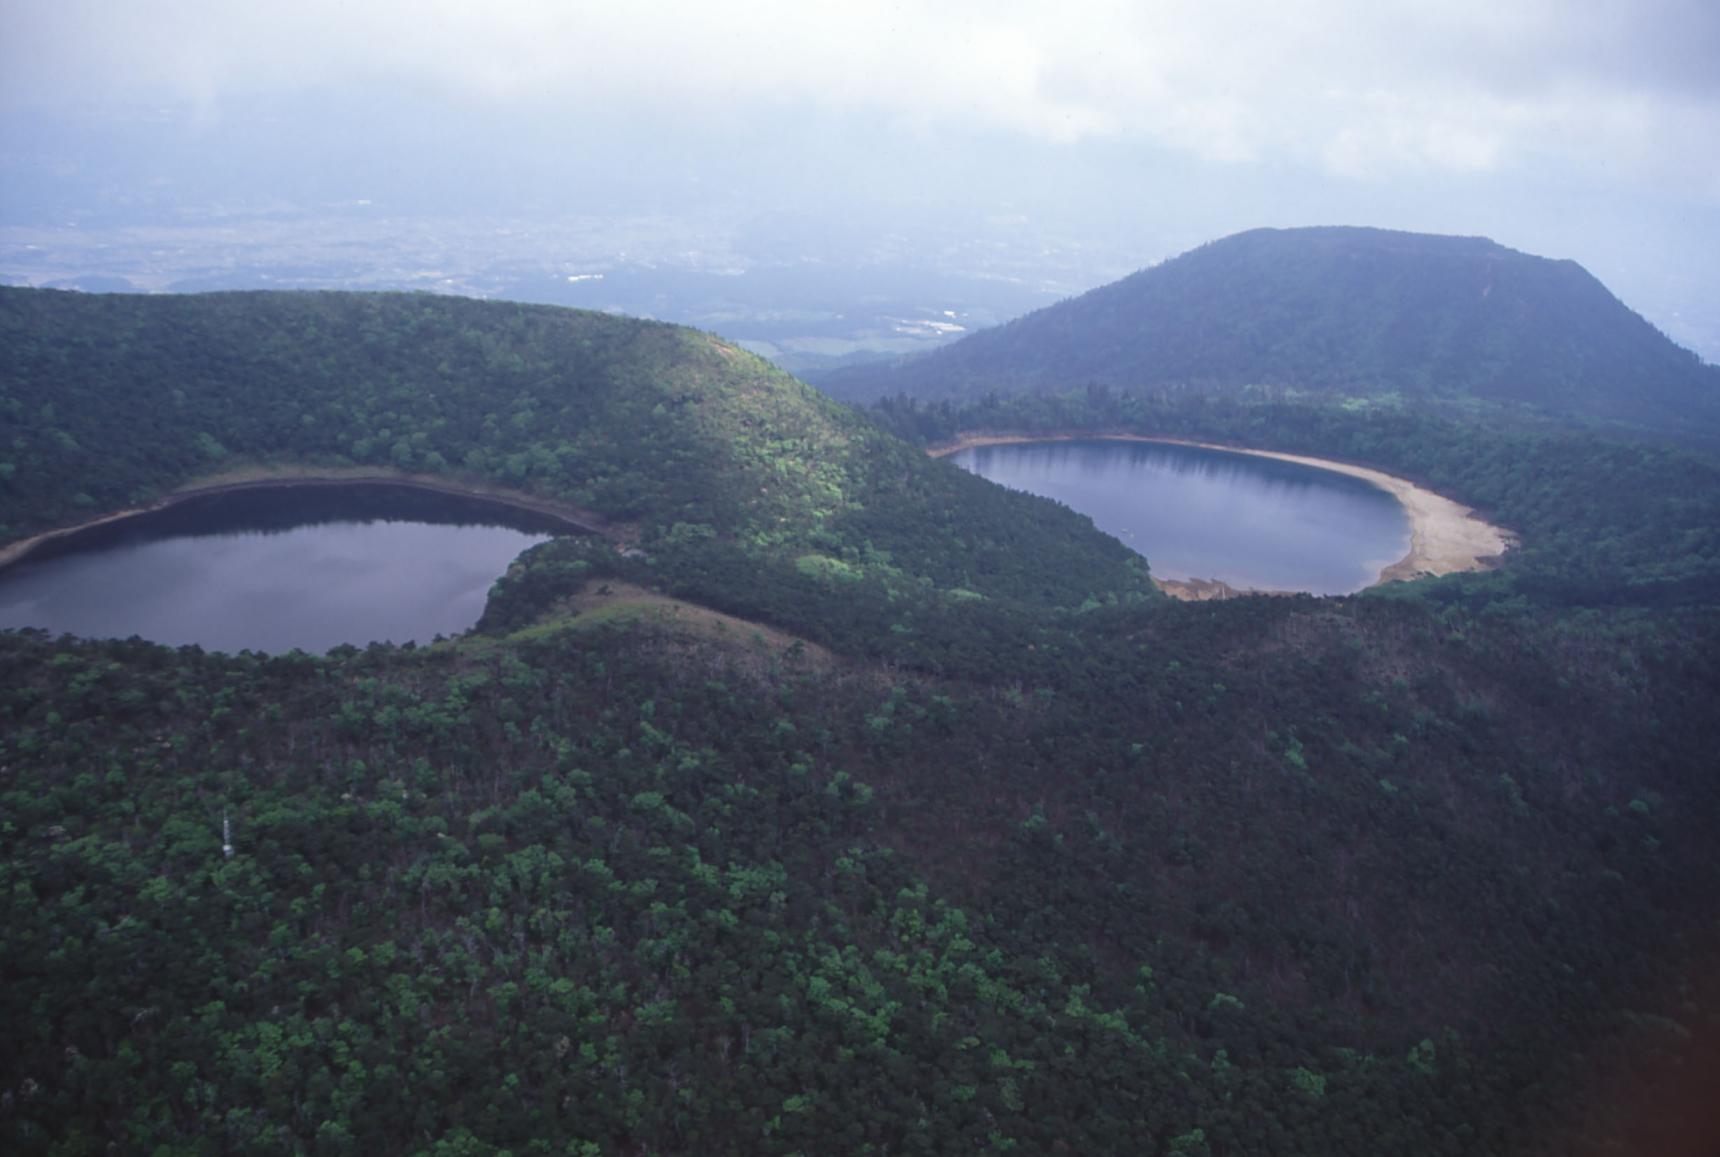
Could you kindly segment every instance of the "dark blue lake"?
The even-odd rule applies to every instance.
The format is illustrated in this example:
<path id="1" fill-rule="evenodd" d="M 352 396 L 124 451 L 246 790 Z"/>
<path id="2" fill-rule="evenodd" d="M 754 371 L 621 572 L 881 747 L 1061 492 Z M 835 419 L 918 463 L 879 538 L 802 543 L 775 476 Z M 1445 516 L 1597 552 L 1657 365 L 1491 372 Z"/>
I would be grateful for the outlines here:
<path id="1" fill-rule="evenodd" d="M 425 642 L 472 628 L 481 615 L 489 588 L 523 550 L 569 528 L 558 519 L 498 503 L 394 485 L 295 486 L 245 490 L 199 498 L 55 541 L 0 574 L 0 627 L 38 627 L 90 637 L 140 637 L 165 644 L 194 644 L 219 651 L 322 652 L 341 644 Z"/>
<path id="2" fill-rule="evenodd" d="M 1054 499 L 1092 518 L 1095 524 L 1145 556 L 1155 577 L 1173 579 L 1217 579 L 1238 588 L 1336 594 L 1351 593 L 1373 583 L 1383 569 L 1409 552 L 1408 516 L 1394 497 L 1361 479 L 1297 463 L 1182 445 L 1097 440 L 1017 444 L 972 448 L 950 455 L 950 461 L 1002 485 Z"/>

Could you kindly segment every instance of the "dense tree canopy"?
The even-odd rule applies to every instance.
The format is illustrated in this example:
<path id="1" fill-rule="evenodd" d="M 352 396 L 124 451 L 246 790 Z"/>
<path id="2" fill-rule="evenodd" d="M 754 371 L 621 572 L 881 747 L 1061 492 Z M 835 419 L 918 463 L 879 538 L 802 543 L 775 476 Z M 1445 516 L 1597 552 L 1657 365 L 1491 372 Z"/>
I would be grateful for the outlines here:
<path id="1" fill-rule="evenodd" d="M 4 516 L 14 535 L 157 494 L 238 459 L 378 465 L 503 484 L 594 511 L 622 531 L 534 547 L 497 583 L 478 631 L 438 645 L 269 656 L 0 634 L 0 928 L 0 1134 L 8 1151 L 343 1152 L 1122 1152 L 1159 1154 L 1704 1152 L 1702 1074 L 1714 1057 L 1716 936 L 1720 630 L 1714 595 L 1715 466 L 1709 457 L 1592 435 L 1478 428 L 1416 412 L 1085 393 L 951 408 L 896 402 L 865 420 L 701 333 L 592 315 L 413 297 L 231 295 L 155 301 L 5 293 L 0 445 L 12 448 Z M 1147 592 L 1144 567 L 1078 516 L 928 461 L 913 444 L 972 427 L 1142 429 L 1351 457 L 1415 475 L 1490 511 L 1525 537 L 1499 572 L 1384 588 L 1362 596 L 1174 604 Z M 126 450 L 127 424 L 156 431 L 156 445 Z"/>

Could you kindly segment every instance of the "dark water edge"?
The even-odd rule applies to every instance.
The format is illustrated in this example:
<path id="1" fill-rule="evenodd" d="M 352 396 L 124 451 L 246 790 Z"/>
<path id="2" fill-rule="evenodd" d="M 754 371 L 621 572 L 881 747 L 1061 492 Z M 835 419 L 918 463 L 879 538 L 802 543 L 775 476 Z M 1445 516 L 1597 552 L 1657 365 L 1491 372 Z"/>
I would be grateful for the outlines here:
<path id="1" fill-rule="evenodd" d="M 1146 557 L 1156 577 L 1175 580 L 1216 579 L 1239 589 L 1349 594 L 1374 583 L 1383 569 L 1407 554 L 1411 534 L 1407 515 L 1395 498 L 1364 480 L 1313 466 L 1221 450 L 1162 443 L 1093 440 L 1010 444 L 969 448 L 950 455 L 950 461 L 1003 485 L 1063 502 Z"/>
<path id="2" fill-rule="evenodd" d="M 93 637 L 140 637 L 172 645 L 193 643 L 215 651 L 325 651 L 342 643 L 423 642 L 468 630 L 481 615 L 490 584 L 526 548 L 573 527 L 567 520 L 497 500 L 439 492 L 401 483 L 314 483 L 244 487 L 185 498 L 168 507 L 89 527 L 42 543 L 20 562 L 0 573 L 0 627 L 32 627 Z"/>

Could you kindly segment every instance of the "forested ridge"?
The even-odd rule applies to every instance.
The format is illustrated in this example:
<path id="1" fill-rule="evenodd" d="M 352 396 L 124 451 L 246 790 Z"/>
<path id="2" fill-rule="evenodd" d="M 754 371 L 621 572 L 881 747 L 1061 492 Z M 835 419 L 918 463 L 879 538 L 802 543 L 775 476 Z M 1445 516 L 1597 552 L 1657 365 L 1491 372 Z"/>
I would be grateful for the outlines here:
<path id="1" fill-rule="evenodd" d="M 541 1152 L 1702 1153 L 1717 1134 L 1703 1079 L 1716 1059 L 1716 743 L 1720 736 L 1712 458 L 1688 451 L 1565 431 L 1477 430 L 1421 412 L 1091 391 L 944 407 L 899 400 L 863 419 L 702 333 L 565 311 L 404 296 L 246 295 L 144 300 L 6 292 L 0 435 L 11 536 L 157 495 L 235 459 L 402 466 L 573 501 L 632 528 L 627 546 L 589 535 L 534 547 L 498 582 L 477 631 L 444 644 L 268 656 L 0 634 L 0 1000 L 11 1043 L 0 1063 L 0 1135 L 15 1152 Z M 1149 593 L 1143 566 L 1081 518 L 930 461 L 913 445 L 972 428 L 1145 430 L 1348 457 L 1415 475 L 1493 513 L 1524 538 L 1495 573 L 1392 586 L 1361 597 L 1174 604 Z M 585 611 L 576 595 L 612 586 L 679 596 L 802 639 L 689 629 L 671 616 Z M 161 404 L 184 406 L 155 446 L 126 451 L 127 426 Z"/>
<path id="2" fill-rule="evenodd" d="M 924 457 L 852 412 L 742 351 L 694 330 L 582 311 L 407 294 L 247 293 L 146 297 L 0 288 L 0 403 L 7 457 L 0 464 L 0 535 L 10 538 L 149 500 L 237 463 L 276 462 L 388 467 L 514 488 L 596 512 L 659 554 L 681 557 L 720 547 L 766 563 L 855 577 L 868 571 L 912 584 L 1076 605 L 1089 596 L 1151 596 L 1140 559 L 1065 510 L 1005 492 Z"/>
<path id="3" fill-rule="evenodd" d="M 1485 240 L 1354 228 L 1256 229 L 1209 243 L 1158 265 L 917 358 L 845 369 L 819 379 L 837 397 L 868 401 L 902 391 L 927 400 L 974 401 L 989 393 L 1056 392 L 1086 386 L 1209 394 L 1253 387 L 1338 397 L 1389 397 L 1466 409 L 1502 407 L 1582 422 L 1606 422 L 1713 442 L 1720 437 L 1720 370 L 1674 344 L 1575 262 L 1541 259 Z"/>

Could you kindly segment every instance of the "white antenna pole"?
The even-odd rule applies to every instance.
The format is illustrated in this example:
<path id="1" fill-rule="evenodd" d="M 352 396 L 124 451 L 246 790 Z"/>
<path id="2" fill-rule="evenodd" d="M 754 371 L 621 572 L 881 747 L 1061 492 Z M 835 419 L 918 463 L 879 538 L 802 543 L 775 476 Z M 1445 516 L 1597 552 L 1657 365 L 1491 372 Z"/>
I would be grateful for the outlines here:
<path id="1" fill-rule="evenodd" d="M 230 859 L 234 853 L 234 849 L 231 839 L 231 829 L 229 816 L 226 808 L 223 808 L 223 851 L 224 857 Z"/>

